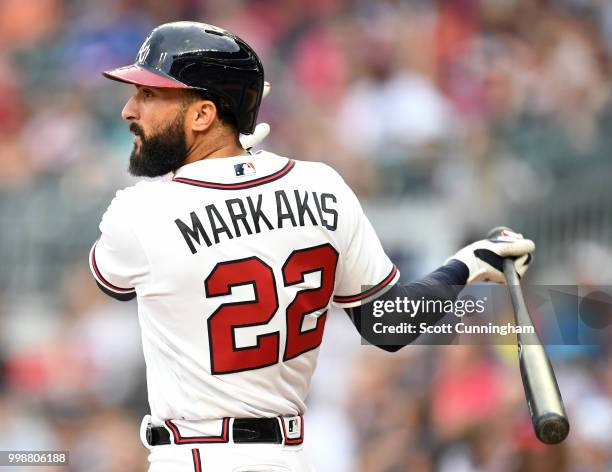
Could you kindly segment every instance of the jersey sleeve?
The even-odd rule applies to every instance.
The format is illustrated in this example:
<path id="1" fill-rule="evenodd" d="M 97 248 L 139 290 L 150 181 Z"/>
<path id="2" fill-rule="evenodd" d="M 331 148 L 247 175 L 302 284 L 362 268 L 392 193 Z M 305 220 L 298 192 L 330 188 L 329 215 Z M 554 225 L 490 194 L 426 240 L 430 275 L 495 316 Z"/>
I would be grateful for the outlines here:
<path id="1" fill-rule="evenodd" d="M 344 247 L 341 250 L 337 283 L 333 298 L 334 305 L 343 308 L 351 308 L 371 301 L 382 295 L 398 281 L 400 275 L 399 271 L 386 254 L 375 231 L 364 212 L 354 192 L 342 181 L 344 203 L 341 210 L 341 216 L 345 216 L 344 221 L 339 220 L 339 226 Z"/>
<path id="2" fill-rule="evenodd" d="M 120 190 L 103 216 L 100 226 L 101 236 L 92 246 L 89 257 L 90 269 L 100 289 L 108 295 L 123 302 L 136 297 L 135 279 L 144 275 L 148 269 L 148 262 L 143 249 L 131 225 L 129 218 L 130 213 L 126 207 L 125 197 Z"/>

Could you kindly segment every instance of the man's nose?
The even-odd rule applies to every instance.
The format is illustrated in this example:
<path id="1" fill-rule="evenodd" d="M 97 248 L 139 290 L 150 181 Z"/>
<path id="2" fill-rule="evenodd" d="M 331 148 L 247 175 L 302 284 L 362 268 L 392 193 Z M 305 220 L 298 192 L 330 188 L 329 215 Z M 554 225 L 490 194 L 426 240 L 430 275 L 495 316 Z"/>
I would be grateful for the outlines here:
<path id="1" fill-rule="evenodd" d="M 122 111 L 121 115 L 123 119 L 127 121 L 136 120 L 139 118 L 138 112 L 138 108 L 136 103 L 135 96 L 132 96 L 126 103 Z"/>

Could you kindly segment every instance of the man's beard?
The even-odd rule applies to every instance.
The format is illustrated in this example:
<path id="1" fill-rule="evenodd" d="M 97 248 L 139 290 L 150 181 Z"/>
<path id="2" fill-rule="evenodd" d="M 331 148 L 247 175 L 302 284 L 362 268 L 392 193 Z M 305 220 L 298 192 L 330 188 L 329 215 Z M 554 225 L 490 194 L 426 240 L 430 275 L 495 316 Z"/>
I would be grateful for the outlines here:
<path id="1" fill-rule="evenodd" d="M 163 130 L 152 136 L 145 138 L 143 129 L 137 123 L 131 123 L 129 127 L 130 131 L 140 137 L 140 146 L 135 144 L 130 157 L 128 171 L 132 176 L 157 177 L 176 171 L 184 163 L 187 153 L 187 146 L 183 127 L 184 113 L 179 112 L 176 118 Z"/>

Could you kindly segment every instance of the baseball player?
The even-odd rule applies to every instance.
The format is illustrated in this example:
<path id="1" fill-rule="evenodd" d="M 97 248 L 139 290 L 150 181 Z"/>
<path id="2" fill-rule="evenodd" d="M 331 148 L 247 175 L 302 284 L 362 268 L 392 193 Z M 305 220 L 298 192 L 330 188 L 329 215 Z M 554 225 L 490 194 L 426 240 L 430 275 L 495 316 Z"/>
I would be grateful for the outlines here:
<path id="1" fill-rule="evenodd" d="M 150 471 L 249 471 L 306 471 L 313 470 L 303 452 L 305 402 L 331 305 L 346 309 L 359 329 L 359 311 L 376 299 L 419 296 L 454 299 L 456 288 L 477 280 L 502 281 L 501 264 L 503 257 L 514 257 L 518 273 L 525 273 L 534 244 L 511 232 L 499 242 L 479 241 L 463 249 L 426 278 L 408 285 L 398 284 L 400 273 L 388 258 L 353 192 L 333 169 L 321 163 L 299 161 L 264 151 L 247 153 L 238 136 L 253 134 L 264 89 L 264 70 L 253 48 L 236 36 L 212 25 L 179 21 L 155 28 L 140 48 L 135 64 L 103 73 L 106 77 L 134 85 L 134 92 L 121 113 L 135 137 L 128 170 L 135 176 L 158 177 L 172 172 L 172 180 L 144 181 L 118 192 L 100 222 L 101 235 L 90 251 L 90 267 L 101 290 L 120 301 L 137 298 L 147 376 L 150 411 L 141 425 L 141 440 L 149 450 Z"/>

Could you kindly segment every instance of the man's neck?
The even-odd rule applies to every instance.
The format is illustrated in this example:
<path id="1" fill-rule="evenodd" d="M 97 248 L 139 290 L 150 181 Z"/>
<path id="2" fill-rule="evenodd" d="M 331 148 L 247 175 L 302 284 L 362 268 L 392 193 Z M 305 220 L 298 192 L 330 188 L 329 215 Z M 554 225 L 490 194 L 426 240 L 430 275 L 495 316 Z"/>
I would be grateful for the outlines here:
<path id="1" fill-rule="evenodd" d="M 213 147 L 209 147 L 206 149 L 202 149 L 202 146 L 195 146 L 188 151 L 187 157 L 184 162 L 184 164 L 189 164 L 200 160 L 221 158 L 244 155 L 246 152 L 239 143 L 232 142 L 228 143 L 224 143 Z"/>

